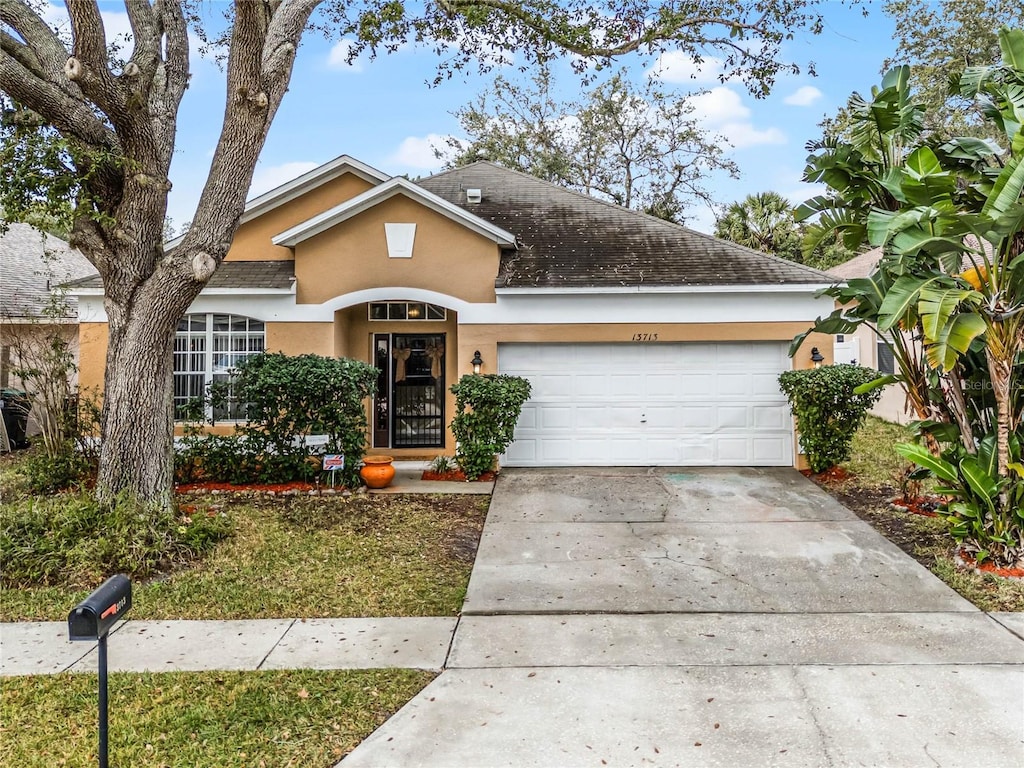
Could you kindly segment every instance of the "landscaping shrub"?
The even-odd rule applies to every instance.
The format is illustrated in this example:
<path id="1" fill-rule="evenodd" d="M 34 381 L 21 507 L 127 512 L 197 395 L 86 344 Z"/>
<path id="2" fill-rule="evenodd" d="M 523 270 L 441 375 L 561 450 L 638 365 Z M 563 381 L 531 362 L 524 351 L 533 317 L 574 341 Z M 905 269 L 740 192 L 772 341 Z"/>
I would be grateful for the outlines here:
<path id="1" fill-rule="evenodd" d="M 277 352 L 251 356 L 241 363 L 228 388 L 214 388 L 205 400 L 195 400 L 186 407 L 185 435 L 176 457 L 176 476 L 179 482 L 189 482 L 201 479 L 222 482 L 243 483 L 250 482 L 277 483 L 312 479 L 319 470 L 319 463 L 308 460 L 312 454 L 344 454 L 346 463 L 337 480 L 350 487 L 358 485 L 358 466 L 366 450 L 366 417 L 363 402 L 375 393 L 377 372 L 374 367 L 356 360 L 330 358 L 313 355 L 288 356 Z M 227 394 L 245 412 L 246 422 L 237 426 L 234 435 L 220 436 L 206 434 L 203 424 L 207 407 L 223 403 Z M 326 443 L 313 448 L 308 441 L 312 435 L 326 435 Z"/>
<path id="2" fill-rule="evenodd" d="M 877 371 L 860 366 L 841 364 L 811 369 L 787 371 L 779 376 L 780 387 L 789 400 L 795 416 L 801 444 L 812 471 L 821 472 L 849 459 L 853 436 L 862 424 L 868 411 L 882 395 L 880 387 L 858 395 L 853 390 L 878 378 Z"/>
<path id="3" fill-rule="evenodd" d="M 456 460 L 468 480 L 474 480 L 492 467 L 496 455 L 501 454 L 512 441 L 514 430 L 523 406 L 530 396 L 532 386 L 525 378 L 503 375 L 484 374 L 464 375 L 450 390 L 456 395 L 456 414 L 450 426 L 457 441 Z"/>
<path id="4" fill-rule="evenodd" d="M 132 497 L 122 496 L 109 505 L 97 502 L 91 495 L 79 493 L 42 497 L 29 497 L 7 505 L 0 535 L 0 559 L 3 563 L 0 585 L 6 588 L 58 585 L 86 588 L 97 585 L 105 578 L 115 573 L 123 573 L 135 578 L 149 576 L 176 563 L 190 560 L 207 551 L 231 532 L 230 520 L 221 514 L 202 511 L 185 514 L 177 510 L 142 507 Z"/>

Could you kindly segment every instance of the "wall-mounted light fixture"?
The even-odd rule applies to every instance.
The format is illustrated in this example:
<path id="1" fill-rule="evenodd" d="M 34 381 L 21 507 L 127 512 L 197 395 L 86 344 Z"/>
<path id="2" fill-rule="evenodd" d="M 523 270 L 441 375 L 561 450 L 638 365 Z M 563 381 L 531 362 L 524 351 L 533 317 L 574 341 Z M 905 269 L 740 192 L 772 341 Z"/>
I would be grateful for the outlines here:
<path id="1" fill-rule="evenodd" d="M 483 362 L 480 351 L 478 350 L 474 352 L 474 356 L 471 361 L 472 368 L 474 374 L 480 374 L 482 369 Z"/>
<path id="2" fill-rule="evenodd" d="M 817 347 L 813 347 L 811 351 L 811 360 L 813 363 L 815 368 L 820 368 L 822 363 L 825 359 L 822 355 Z"/>

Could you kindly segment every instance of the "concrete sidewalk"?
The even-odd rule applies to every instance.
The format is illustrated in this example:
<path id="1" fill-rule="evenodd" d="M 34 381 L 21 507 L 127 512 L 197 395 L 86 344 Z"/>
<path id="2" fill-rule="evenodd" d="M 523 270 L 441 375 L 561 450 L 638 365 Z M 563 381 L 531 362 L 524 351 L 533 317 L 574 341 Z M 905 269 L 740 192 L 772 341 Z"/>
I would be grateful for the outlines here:
<path id="1" fill-rule="evenodd" d="M 441 670 L 448 655 L 457 619 L 438 617 L 417 618 L 292 619 L 219 621 L 122 621 L 114 627 L 108 641 L 108 664 L 111 671 L 151 672 L 172 671 L 292 669 L 301 668 L 327 669 L 396 667 Z M 0 624 L 0 676 L 97 671 L 96 643 L 69 642 L 66 622 L 25 623 Z"/>
<path id="2" fill-rule="evenodd" d="M 675 470 L 596 469 L 571 471 L 506 471 L 499 479 L 446 671 L 344 760 L 340 766 L 819 766 L 1024 765 L 1024 621 L 1019 614 L 982 614 L 822 491 L 791 470 Z"/>

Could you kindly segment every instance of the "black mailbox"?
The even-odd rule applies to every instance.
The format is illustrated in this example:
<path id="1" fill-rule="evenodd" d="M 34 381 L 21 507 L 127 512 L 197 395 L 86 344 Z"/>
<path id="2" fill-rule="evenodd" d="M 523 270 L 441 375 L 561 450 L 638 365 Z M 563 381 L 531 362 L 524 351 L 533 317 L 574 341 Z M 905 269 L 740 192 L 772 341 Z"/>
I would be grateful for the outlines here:
<path id="1" fill-rule="evenodd" d="M 108 579 L 73 609 L 68 616 L 69 640 L 73 641 L 84 640 L 96 640 L 105 637 L 112 625 L 131 608 L 131 580 L 125 575 L 114 575 Z"/>

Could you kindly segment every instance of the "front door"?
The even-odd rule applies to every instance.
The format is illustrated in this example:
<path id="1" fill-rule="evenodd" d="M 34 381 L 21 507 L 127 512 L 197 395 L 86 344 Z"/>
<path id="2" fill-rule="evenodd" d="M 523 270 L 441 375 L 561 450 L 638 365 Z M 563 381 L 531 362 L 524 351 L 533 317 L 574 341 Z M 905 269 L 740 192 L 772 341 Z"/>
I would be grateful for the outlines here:
<path id="1" fill-rule="evenodd" d="M 378 373 L 378 391 L 374 405 L 373 444 L 375 448 L 444 448 L 445 432 L 444 406 L 445 400 L 445 334 L 374 334 L 374 358 Z"/>

